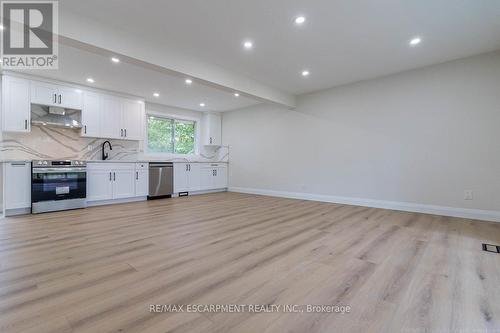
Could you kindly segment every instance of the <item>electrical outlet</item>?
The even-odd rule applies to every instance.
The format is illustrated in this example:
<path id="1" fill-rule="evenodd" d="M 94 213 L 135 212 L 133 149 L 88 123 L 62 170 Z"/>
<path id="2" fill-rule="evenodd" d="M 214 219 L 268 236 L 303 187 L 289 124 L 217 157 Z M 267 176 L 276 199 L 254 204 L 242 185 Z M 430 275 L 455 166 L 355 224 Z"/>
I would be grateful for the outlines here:
<path id="1" fill-rule="evenodd" d="M 471 190 L 464 190 L 464 200 L 473 200 L 473 191 Z"/>
<path id="2" fill-rule="evenodd" d="M 92 145 L 88 145 L 87 147 L 87 151 L 91 152 L 93 150 L 93 146 Z"/>

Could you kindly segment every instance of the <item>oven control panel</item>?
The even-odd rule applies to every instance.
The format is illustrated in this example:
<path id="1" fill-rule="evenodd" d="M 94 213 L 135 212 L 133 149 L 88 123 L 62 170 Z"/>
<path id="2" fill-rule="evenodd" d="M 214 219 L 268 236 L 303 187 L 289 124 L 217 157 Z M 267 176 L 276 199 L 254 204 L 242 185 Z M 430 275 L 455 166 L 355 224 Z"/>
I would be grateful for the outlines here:
<path id="1" fill-rule="evenodd" d="M 86 161 L 72 160 L 57 161 L 43 160 L 39 160 L 37 161 L 33 161 L 33 167 L 65 167 L 76 166 L 81 167 L 86 165 Z"/>

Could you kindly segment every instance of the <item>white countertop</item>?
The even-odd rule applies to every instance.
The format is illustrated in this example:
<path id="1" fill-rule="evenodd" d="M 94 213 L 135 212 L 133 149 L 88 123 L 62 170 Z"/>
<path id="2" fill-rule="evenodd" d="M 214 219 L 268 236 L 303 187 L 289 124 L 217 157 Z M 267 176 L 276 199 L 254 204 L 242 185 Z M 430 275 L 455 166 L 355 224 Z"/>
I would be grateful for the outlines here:
<path id="1" fill-rule="evenodd" d="M 171 163 L 229 163 L 226 161 L 178 161 L 158 160 L 88 160 L 87 163 L 139 163 L 162 162 L 166 163 L 170 162 Z"/>
<path id="2" fill-rule="evenodd" d="M 144 159 L 138 160 L 114 160 L 110 159 L 112 160 L 86 160 L 87 163 L 138 163 L 161 162 L 184 163 L 229 163 L 226 161 L 179 161 L 157 160 L 142 160 Z M 15 162 L 20 163 L 29 163 L 33 161 L 31 160 L 14 159 L 12 160 L 4 160 L 0 161 L 2 163 L 11 163 Z"/>

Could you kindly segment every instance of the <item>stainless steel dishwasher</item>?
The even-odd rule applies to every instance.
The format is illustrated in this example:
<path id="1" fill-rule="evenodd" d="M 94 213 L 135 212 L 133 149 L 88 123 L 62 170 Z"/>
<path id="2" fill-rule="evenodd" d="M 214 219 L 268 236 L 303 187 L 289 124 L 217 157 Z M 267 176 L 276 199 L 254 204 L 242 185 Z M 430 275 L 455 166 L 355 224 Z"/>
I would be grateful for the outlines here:
<path id="1" fill-rule="evenodd" d="M 173 163 L 163 162 L 149 162 L 149 192 L 148 199 L 153 199 L 169 197 L 173 194 Z"/>

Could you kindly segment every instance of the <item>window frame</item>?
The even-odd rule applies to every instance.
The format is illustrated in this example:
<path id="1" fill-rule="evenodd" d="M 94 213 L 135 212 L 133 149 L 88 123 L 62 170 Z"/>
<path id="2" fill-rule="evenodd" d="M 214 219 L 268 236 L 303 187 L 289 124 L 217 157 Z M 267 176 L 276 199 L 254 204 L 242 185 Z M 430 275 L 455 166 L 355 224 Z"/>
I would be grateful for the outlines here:
<path id="1" fill-rule="evenodd" d="M 167 113 L 163 113 L 150 111 L 147 111 L 145 115 L 144 130 L 144 143 L 143 147 L 144 155 L 153 157 L 170 158 L 186 158 L 193 157 L 199 154 L 200 130 L 199 123 L 200 125 L 200 120 L 196 118 L 185 116 Z M 153 152 L 149 150 L 149 142 L 148 123 L 148 119 L 150 116 L 163 119 L 170 120 L 177 121 L 194 122 L 194 152 L 191 154 L 184 154 L 165 152 Z M 172 133 L 173 137 L 172 138 L 174 145 L 174 151 L 175 149 L 175 124 L 174 126 L 174 130 Z"/>

